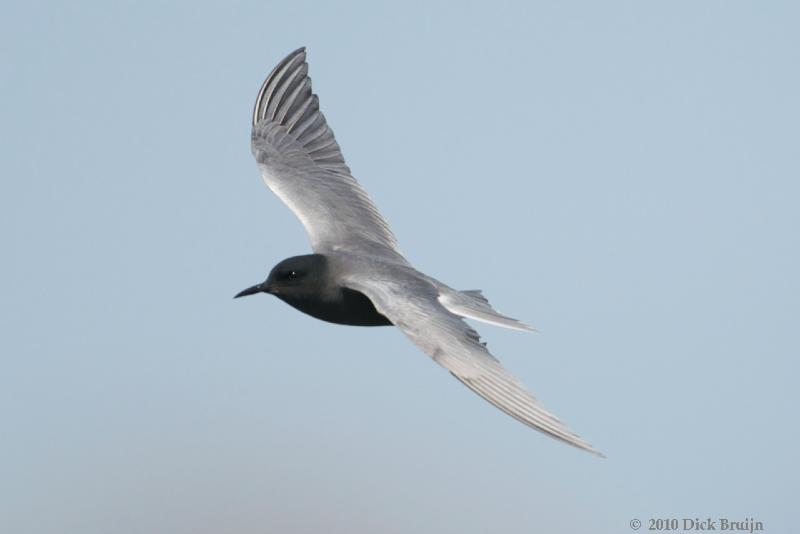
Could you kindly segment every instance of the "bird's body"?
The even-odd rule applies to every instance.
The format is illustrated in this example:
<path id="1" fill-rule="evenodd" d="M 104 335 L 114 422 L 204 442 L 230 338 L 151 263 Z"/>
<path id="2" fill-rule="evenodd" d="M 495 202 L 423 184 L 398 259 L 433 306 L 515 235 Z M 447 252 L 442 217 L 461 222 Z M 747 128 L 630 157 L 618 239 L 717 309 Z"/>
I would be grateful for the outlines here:
<path id="1" fill-rule="evenodd" d="M 391 321 L 377 311 L 369 298 L 361 292 L 344 287 L 340 287 L 334 292 L 325 298 L 298 299 L 277 297 L 300 311 L 318 319 L 336 324 L 355 326 L 392 326 Z"/>
<path id="2" fill-rule="evenodd" d="M 533 328 L 496 312 L 479 291 L 458 291 L 414 268 L 401 253 L 391 230 L 366 193 L 351 175 L 332 132 L 319 109 L 318 98 L 312 93 L 304 49 L 299 49 L 285 58 L 266 79 L 257 97 L 253 115 L 252 150 L 267 186 L 297 215 L 309 234 L 314 254 L 289 258 L 274 266 L 266 281 L 240 292 L 237 297 L 263 292 L 272 294 L 304 313 L 331 323 L 364 326 L 396 326 L 416 345 L 468 387 L 494 405 L 521 422 L 574 446 L 599 454 L 585 441 L 570 431 L 554 416 L 545 410 L 523 385 L 503 368 L 463 317 L 518 330 L 529 330 Z"/>
<path id="3" fill-rule="evenodd" d="M 391 321 L 377 311 L 369 298 L 360 292 L 341 285 L 337 282 L 339 273 L 346 270 L 342 262 L 345 257 L 336 254 L 330 255 L 313 254 L 293 257 L 283 261 L 274 269 L 275 275 L 270 291 L 279 298 L 300 311 L 318 319 L 337 324 L 356 326 L 392 326 Z M 278 283 L 277 279 L 282 277 L 282 283 Z M 293 278 L 290 273 L 295 273 Z"/>

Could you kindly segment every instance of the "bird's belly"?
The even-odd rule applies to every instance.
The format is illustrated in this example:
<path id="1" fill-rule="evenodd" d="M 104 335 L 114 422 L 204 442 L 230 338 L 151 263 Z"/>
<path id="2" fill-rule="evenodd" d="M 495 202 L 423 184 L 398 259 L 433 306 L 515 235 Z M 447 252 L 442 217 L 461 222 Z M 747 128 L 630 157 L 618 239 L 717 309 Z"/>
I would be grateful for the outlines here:
<path id="1" fill-rule="evenodd" d="M 287 303 L 299 310 L 320 320 L 338 324 L 358 326 L 391 326 L 392 324 L 386 317 L 378 312 L 369 298 L 363 294 L 354 290 L 343 288 L 340 297 L 332 300 L 316 301 L 310 301 L 306 300 L 293 302 L 287 300 Z"/>

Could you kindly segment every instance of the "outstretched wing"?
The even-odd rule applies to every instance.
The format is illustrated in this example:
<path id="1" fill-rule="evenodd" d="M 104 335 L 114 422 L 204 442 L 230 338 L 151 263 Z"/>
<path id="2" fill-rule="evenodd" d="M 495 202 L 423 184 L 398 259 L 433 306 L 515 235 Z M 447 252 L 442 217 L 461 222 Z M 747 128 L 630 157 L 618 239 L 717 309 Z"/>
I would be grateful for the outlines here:
<path id="1" fill-rule="evenodd" d="M 256 100 L 253 116 L 252 151 L 266 184 L 298 217 L 308 233 L 314 251 L 320 253 L 336 250 L 351 250 L 376 254 L 382 253 L 402 257 L 392 231 L 364 190 L 351 175 L 332 132 L 319 108 L 318 98 L 312 91 L 305 50 L 301 48 L 290 54 L 272 71 L 263 84 Z"/>
<path id="2" fill-rule="evenodd" d="M 491 355 L 474 330 L 461 319 L 443 307 L 437 299 L 437 289 L 427 282 L 409 277 L 384 277 L 376 280 L 346 280 L 346 285 L 363 293 L 370 298 L 376 309 L 384 315 L 420 348 L 470 389 L 504 412 L 521 422 L 554 438 L 597 455 L 604 456 L 588 443 L 570 430 L 556 417 L 545 409 L 520 381 L 502 367 L 497 359 Z"/>

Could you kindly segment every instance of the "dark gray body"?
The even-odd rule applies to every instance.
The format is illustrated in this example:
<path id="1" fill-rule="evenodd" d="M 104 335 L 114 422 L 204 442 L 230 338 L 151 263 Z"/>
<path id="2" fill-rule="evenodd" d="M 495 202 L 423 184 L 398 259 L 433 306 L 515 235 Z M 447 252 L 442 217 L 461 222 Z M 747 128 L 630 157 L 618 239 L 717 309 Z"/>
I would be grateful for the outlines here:
<path id="1" fill-rule="evenodd" d="M 329 298 L 294 298 L 277 294 L 278 298 L 302 312 L 318 319 L 337 324 L 357 326 L 390 326 L 394 324 L 377 311 L 371 300 L 362 293 L 358 291 L 346 288 L 341 288 L 333 292 Z"/>
<path id="2" fill-rule="evenodd" d="M 274 267 L 266 281 L 241 292 L 237 297 L 261 292 L 272 294 L 302 312 L 318 319 L 337 324 L 359 326 L 392 326 L 392 322 L 376 310 L 371 300 L 361 292 L 341 285 L 339 274 L 348 268 L 347 262 L 344 257 L 334 258 L 319 253 L 288 258 Z"/>

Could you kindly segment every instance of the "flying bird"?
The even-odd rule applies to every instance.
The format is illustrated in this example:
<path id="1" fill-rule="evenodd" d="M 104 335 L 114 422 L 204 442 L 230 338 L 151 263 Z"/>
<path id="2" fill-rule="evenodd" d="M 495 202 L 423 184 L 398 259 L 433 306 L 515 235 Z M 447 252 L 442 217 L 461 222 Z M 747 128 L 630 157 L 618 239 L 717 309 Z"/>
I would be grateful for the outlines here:
<path id="1" fill-rule="evenodd" d="M 282 60 L 266 78 L 257 96 L 252 117 L 251 148 L 265 183 L 292 211 L 306 228 L 314 254 L 286 258 L 273 268 L 264 282 L 241 291 L 235 298 L 260 293 L 271 294 L 304 313 L 331 323 L 365 326 L 396 326 L 420 349 L 470 389 L 518 421 L 566 443 L 601 456 L 599 452 L 547 411 L 517 378 L 504 369 L 464 318 L 518 330 L 534 330 L 529 326 L 497 312 L 479 290 L 459 291 L 415 269 L 400 251 L 393 232 L 367 194 L 351 174 L 332 131 L 320 109 L 317 95 L 312 92 L 305 49 L 301 47 Z"/>

